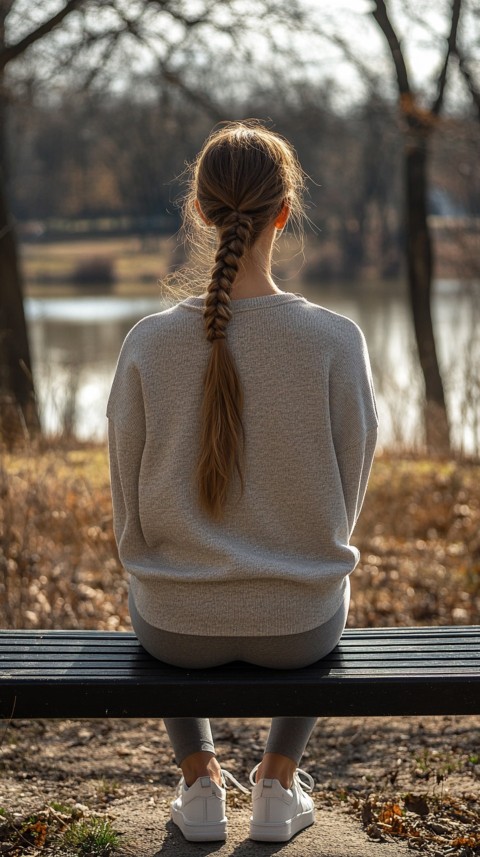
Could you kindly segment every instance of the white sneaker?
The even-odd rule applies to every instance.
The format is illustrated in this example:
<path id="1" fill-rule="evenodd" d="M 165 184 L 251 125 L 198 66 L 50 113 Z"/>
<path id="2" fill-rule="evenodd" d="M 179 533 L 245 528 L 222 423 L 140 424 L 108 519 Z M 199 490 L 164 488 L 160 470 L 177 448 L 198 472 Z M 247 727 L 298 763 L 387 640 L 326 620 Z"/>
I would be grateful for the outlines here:
<path id="1" fill-rule="evenodd" d="M 253 806 L 250 822 L 250 838 L 257 841 L 278 842 L 288 841 L 291 837 L 314 822 L 314 804 L 312 799 L 304 790 L 309 792 L 313 790 L 314 782 L 309 774 L 299 769 L 295 772 L 291 789 L 284 789 L 277 779 L 262 779 L 255 784 L 254 776 L 259 764 L 250 773 L 250 781 L 254 787 L 252 792 Z M 300 775 L 305 778 L 300 780 Z"/>
<path id="2" fill-rule="evenodd" d="M 177 795 L 171 805 L 171 816 L 173 821 L 180 829 L 184 837 L 189 841 L 225 841 L 227 832 L 227 820 L 225 812 L 226 800 L 226 779 L 230 780 L 245 793 L 249 793 L 228 771 L 222 770 L 222 786 L 217 785 L 209 776 L 199 777 L 189 788 L 182 777 L 177 789 Z"/>

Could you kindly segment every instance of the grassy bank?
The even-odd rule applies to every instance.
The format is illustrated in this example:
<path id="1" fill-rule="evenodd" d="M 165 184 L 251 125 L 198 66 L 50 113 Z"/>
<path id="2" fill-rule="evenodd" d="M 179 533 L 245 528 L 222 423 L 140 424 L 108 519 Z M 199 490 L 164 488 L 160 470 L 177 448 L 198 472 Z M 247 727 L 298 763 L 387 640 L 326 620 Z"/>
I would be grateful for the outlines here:
<path id="1" fill-rule="evenodd" d="M 106 448 L 79 446 L 73 449 L 55 449 L 4 456 L 0 470 L 1 507 L 0 512 L 0 621 L 3 627 L 16 627 L 128 629 L 127 580 L 119 562 L 114 541 Z M 363 558 L 352 579 L 352 603 L 348 623 L 353 626 L 471 624 L 477 622 L 480 609 L 480 465 L 447 461 L 433 461 L 380 456 L 375 461 L 364 508 L 353 540 L 359 547 Z"/>
<path id="2" fill-rule="evenodd" d="M 115 238 L 91 239 L 77 239 L 37 243 L 26 243 L 21 246 L 22 264 L 26 282 L 28 295 L 63 295 L 75 289 L 81 293 L 88 292 L 88 281 L 74 283 L 79 276 L 82 281 L 82 266 L 90 266 L 92 277 L 95 266 L 101 272 L 107 270 L 113 280 L 112 287 L 116 294 L 136 294 L 140 288 L 142 294 L 158 294 L 158 283 L 176 261 L 179 248 L 174 237 L 152 236 L 141 237 L 133 235 Z M 96 283 L 93 279 L 91 284 L 98 290 L 103 285 L 101 280 Z M 83 270 L 83 279 L 88 271 Z"/>
<path id="3" fill-rule="evenodd" d="M 149 233 L 117 235 L 99 232 L 90 234 L 72 233 L 55 238 L 21 242 L 22 266 L 29 295 L 54 295 L 67 293 L 72 289 L 95 285 L 94 270 L 99 272 L 97 287 L 102 285 L 101 271 L 110 273 L 113 290 L 121 294 L 137 293 L 140 288 L 143 294 L 158 293 L 158 280 L 184 260 L 184 250 L 182 242 L 176 234 L 168 235 L 153 230 Z M 338 281 L 339 275 L 335 272 L 343 270 L 342 251 L 337 234 L 330 230 L 318 237 L 307 233 L 305 237 L 305 257 L 298 243 L 288 232 L 283 236 L 277 247 L 275 267 L 276 275 L 296 283 L 300 279 L 312 283 Z M 440 218 L 431 223 L 436 261 L 435 269 L 437 279 L 478 279 L 478 233 L 461 227 L 454 228 Z M 374 283 L 380 279 L 379 267 L 371 260 L 361 272 L 361 280 Z"/>

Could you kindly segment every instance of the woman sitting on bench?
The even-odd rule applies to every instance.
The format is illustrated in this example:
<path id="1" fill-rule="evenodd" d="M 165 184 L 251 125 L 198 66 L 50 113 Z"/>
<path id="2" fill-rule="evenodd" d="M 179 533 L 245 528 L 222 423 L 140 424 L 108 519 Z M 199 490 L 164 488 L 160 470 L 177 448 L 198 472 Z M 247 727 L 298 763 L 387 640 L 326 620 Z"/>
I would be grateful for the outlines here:
<path id="1" fill-rule="evenodd" d="M 335 647 L 344 629 L 349 605 L 349 576 L 358 561 L 358 551 L 348 543 L 362 504 L 376 442 L 377 418 L 368 356 L 363 335 L 355 323 L 276 286 L 271 274 L 272 246 L 289 218 L 298 221 L 302 214 L 303 175 L 293 148 L 284 138 L 254 121 L 225 124 L 208 138 L 195 162 L 184 215 L 216 249 L 214 263 L 201 297 L 192 296 L 138 323 L 124 341 L 108 405 L 110 458 L 115 532 L 121 560 L 131 579 L 129 603 L 134 630 L 145 649 L 160 660 L 179 667 L 204 668 L 239 660 L 271 668 L 300 668 L 319 660 Z M 262 759 L 251 774 L 253 804 L 249 835 L 255 840 L 284 841 L 313 822 L 312 778 L 297 769 L 316 719 L 274 717 Z M 183 774 L 171 816 L 188 840 L 222 840 L 226 838 L 225 785 L 231 775 L 220 768 L 207 718 L 166 718 L 165 725 Z"/>

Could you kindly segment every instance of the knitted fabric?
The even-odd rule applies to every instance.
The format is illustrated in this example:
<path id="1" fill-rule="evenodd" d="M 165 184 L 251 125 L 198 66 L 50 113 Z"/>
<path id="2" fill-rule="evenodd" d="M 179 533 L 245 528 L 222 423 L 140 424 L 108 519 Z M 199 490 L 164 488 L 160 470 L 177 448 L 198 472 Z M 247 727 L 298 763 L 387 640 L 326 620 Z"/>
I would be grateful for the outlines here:
<path id="1" fill-rule="evenodd" d="M 121 561 L 131 577 L 132 592 L 139 614 L 152 626 L 188 634 L 231 636 L 295 634 L 317 627 L 330 619 L 341 605 L 346 579 L 359 561 L 358 549 L 348 544 L 363 501 L 376 442 L 377 418 L 368 354 L 362 332 L 352 321 L 288 292 L 232 301 L 232 317 L 226 333 L 244 392 L 243 422 L 245 430 L 244 493 L 235 474 L 222 521 L 214 523 L 199 507 L 195 480 L 203 377 L 210 347 L 205 335 L 202 298 L 188 298 L 170 309 L 143 319 L 130 331 L 122 347 L 107 408 L 114 526 Z"/>

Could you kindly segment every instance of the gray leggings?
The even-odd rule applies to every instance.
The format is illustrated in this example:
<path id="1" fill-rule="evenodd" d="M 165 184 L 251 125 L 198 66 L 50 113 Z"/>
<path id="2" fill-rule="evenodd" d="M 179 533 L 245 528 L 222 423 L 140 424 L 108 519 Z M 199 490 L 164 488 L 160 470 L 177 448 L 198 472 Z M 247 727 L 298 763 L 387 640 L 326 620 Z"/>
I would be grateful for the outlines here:
<path id="1" fill-rule="evenodd" d="M 131 591 L 129 597 L 129 607 L 133 628 L 142 646 L 157 659 L 175 666 L 192 669 L 216 666 L 238 660 L 269 668 L 289 669 L 307 666 L 327 655 L 337 644 L 344 629 L 348 612 L 350 593 L 349 578 L 347 577 L 344 601 L 333 617 L 321 626 L 303 633 L 280 636 L 230 637 L 189 635 L 165 631 L 150 625 L 138 614 Z M 276 717 L 272 719 L 265 752 L 282 754 L 299 763 L 316 722 L 316 717 Z M 164 722 L 178 765 L 190 754 L 200 751 L 215 752 L 210 723 L 207 718 L 166 718 Z"/>

